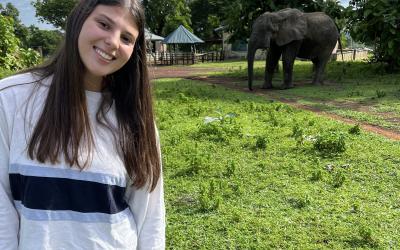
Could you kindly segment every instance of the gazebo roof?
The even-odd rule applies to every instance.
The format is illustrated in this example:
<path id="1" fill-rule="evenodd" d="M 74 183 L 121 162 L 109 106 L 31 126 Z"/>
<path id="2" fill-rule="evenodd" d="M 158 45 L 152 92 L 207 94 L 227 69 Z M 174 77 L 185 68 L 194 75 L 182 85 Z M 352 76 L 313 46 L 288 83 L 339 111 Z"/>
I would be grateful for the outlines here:
<path id="1" fill-rule="evenodd" d="M 145 38 L 146 40 L 155 41 L 163 41 L 164 39 L 164 37 L 159 36 L 152 33 L 147 29 L 145 29 Z"/>
<path id="2" fill-rule="evenodd" d="M 187 44 L 204 43 L 204 41 L 199 38 L 195 35 L 186 29 L 184 26 L 180 25 L 177 29 L 168 35 L 163 41 L 163 43 L 168 44 Z"/>

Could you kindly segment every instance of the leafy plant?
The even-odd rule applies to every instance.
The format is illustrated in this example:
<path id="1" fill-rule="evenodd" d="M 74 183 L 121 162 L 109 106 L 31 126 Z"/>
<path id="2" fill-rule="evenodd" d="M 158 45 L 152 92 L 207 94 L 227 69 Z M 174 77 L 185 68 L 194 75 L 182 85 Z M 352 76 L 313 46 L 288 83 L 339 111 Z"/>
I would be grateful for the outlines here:
<path id="1" fill-rule="evenodd" d="M 301 128 L 299 124 L 296 123 L 292 128 L 292 133 L 291 137 L 293 137 L 296 141 L 298 145 L 302 144 L 304 139 L 304 132 L 303 128 Z"/>
<path id="2" fill-rule="evenodd" d="M 340 171 L 336 171 L 333 175 L 332 184 L 334 188 L 338 188 L 342 186 L 344 183 L 346 179 L 345 175 L 343 171 L 339 170 Z"/>
<path id="3" fill-rule="evenodd" d="M 343 133 L 339 132 L 332 131 L 328 131 L 326 132 L 318 135 L 314 143 L 314 148 L 320 152 L 324 154 L 335 154 L 344 152 L 346 149 L 345 137 Z"/>
<path id="4" fill-rule="evenodd" d="M 377 98 L 382 98 L 386 96 L 386 92 L 382 90 L 376 90 L 376 94 Z"/>
<path id="5" fill-rule="evenodd" d="M 226 172 L 225 176 L 230 177 L 234 176 L 236 171 L 236 163 L 233 161 L 229 161 L 226 168 Z"/>
<path id="6" fill-rule="evenodd" d="M 221 196 L 218 192 L 218 187 L 215 181 L 211 180 L 208 185 L 206 184 L 202 184 L 200 188 L 200 192 L 199 197 L 200 208 L 203 212 L 207 212 L 215 210 L 219 208 L 222 201 L 222 197 Z"/>
<path id="7" fill-rule="evenodd" d="M 361 125 L 357 124 L 355 125 L 348 130 L 348 131 L 350 134 L 359 135 L 361 132 L 360 126 Z"/>
<path id="8" fill-rule="evenodd" d="M 0 67 L 9 70 L 17 70 L 26 67 L 32 66 L 38 63 L 40 58 L 39 54 L 35 51 L 31 49 L 26 50 L 20 47 L 20 40 L 15 36 L 13 24 L 14 22 L 12 18 L 0 15 Z"/>
<path id="9" fill-rule="evenodd" d="M 235 120 L 236 114 L 231 113 L 232 114 L 222 115 L 218 117 L 205 117 L 205 121 L 200 125 L 197 134 L 197 138 L 205 137 L 212 141 L 221 142 L 228 142 L 231 137 L 241 137 L 242 135 L 241 126 L 238 125 Z"/>
<path id="10" fill-rule="evenodd" d="M 255 148 L 258 149 L 263 150 L 267 148 L 268 140 L 265 136 L 257 136 L 256 139 Z"/>
<path id="11" fill-rule="evenodd" d="M 319 181 L 323 179 L 323 172 L 320 170 L 316 170 L 314 171 L 313 171 L 311 175 L 310 180 L 314 182 Z"/>

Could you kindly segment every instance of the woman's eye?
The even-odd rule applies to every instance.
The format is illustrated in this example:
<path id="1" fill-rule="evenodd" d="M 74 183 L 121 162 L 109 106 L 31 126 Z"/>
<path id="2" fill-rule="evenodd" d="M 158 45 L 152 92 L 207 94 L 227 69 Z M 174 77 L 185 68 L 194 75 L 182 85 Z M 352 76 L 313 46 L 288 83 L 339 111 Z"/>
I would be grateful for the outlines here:
<path id="1" fill-rule="evenodd" d="M 132 44 L 133 42 L 133 41 L 130 37 L 124 36 L 120 39 L 126 44 Z"/>
<path id="2" fill-rule="evenodd" d="M 100 21 L 99 20 L 99 24 L 102 28 L 107 29 L 109 28 L 109 25 L 107 23 Z"/>

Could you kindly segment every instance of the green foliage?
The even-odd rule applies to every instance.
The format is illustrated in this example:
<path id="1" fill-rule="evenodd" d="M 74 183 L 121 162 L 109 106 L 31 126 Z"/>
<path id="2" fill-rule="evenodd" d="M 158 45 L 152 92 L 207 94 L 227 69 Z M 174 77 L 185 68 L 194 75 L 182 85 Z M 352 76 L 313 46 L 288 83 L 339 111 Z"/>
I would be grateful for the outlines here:
<path id="1" fill-rule="evenodd" d="M 19 12 L 17 8 L 13 5 L 11 3 L 7 3 L 5 7 L 3 7 L 0 3 L 0 14 L 3 16 L 9 17 L 13 19 L 14 23 L 13 22 L 14 29 L 14 33 L 16 36 L 20 41 L 22 46 L 24 47 L 28 46 L 26 45 L 26 41 L 28 34 L 28 30 L 21 22 L 19 18 Z"/>
<path id="2" fill-rule="evenodd" d="M 296 141 L 298 145 L 302 144 L 304 139 L 304 132 L 303 128 L 301 128 L 299 124 L 296 123 L 292 128 L 292 135 L 291 135 Z"/>
<path id="3" fill-rule="evenodd" d="M 361 132 L 360 126 L 361 125 L 357 124 L 355 125 L 348 130 L 348 131 L 350 134 L 359 135 Z"/>
<path id="4" fill-rule="evenodd" d="M 186 28 L 192 32 L 190 17 L 190 10 L 187 1 L 183 0 L 144 0 L 142 2 L 146 12 L 146 22 L 152 32 L 163 36 L 167 35 L 174 30 L 181 24 Z"/>
<path id="5" fill-rule="evenodd" d="M 346 179 L 344 171 L 345 170 L 339 169 L 338 170 L 334 172 L 332 180 L 332 185 L 334 188 L 338 188 L 342 186 L 343 186 L 344 183 Z"/>
<path id="6" fill-rule="evenodd" d="M 14 22 L 12 18 L 0 15 L 0 67 L 4 69 L 11 70 L 17 70 L 26 67 L 32 66 L 38 63 L 40 59 L 39 54 L 35 51 L 30 49 L 26 50 L 27 49 L 20 48 L 20 43 L 19 39 L 15 36 L 14 31 L 13 24 Z"/>
<path id="7" fill-rule="evenodd" d="M 350 31 L 353 38 L 366 44 L 370 44 L 374 45 L 374 50 L 373 61 L 378 62 L 383 62 L 387 64 L 387 70 L 391 72 L 398 70 L 400 70 L 400 57 L 398 56 L 400 53 L 400 34 L 398 31 L 400 27 L 400 5 L 398 1 L 388 0 L 371 0 L 367 1 L 361 0 L 351 0 L 346 12 L 348 17 L 348 22 L 347 27 Z"/>
<path id="8" fill-rule="evenodd" d="M 29 29 L 29 35 L 27 39 L 27 43 L 28 47 L 35 48 L 39 49 L 39 47 L 42 51 L 43 56 L 46 57 L 54 53 L 60 43 L 62 39 L 62 33 L 56 30 L 41 30 L 38 28 L 34 26 L 30 26 Z"/>
<path id="9" fill-rule="evenodd" d="M 62 0 L 64 1 L 56 0 L 34 0 L 32 3 L 36 10 L 36 16 L 43 22 L 51 23 L 56 27 L 61 29 L 65 29 L 67 17 L 75 5 L 79 0 Z"/>
<path id="10" fill-rule="evenodd" d="M 386 92 L 382 90 L 376 90 L 376 94 L 377 98 L 382 98 L 386 96 Z"/>
<path id="11" fill-rule="evenodd" d="M 29 48 L 30 49 L 20 49 L 19 53 L 20 63 L 21 63 L 20 68 L 28 67 L 33 66 L 37 64 L 41 61 L 41 58 L 38 52 L 34 50 Z"/>
<path id="12" fill-rule="evenodd" d="M 331 154 L 335 154 L 342 153 L 346 150 L 345 135 L 342 133 L 334 131 L 327 131 L 317 135 L 316 139 L 314 143 L 314 148 L 323 154 L 329 155 Z"/>
<path id="13" fill-rule="evenodd" d="M 216 35 L 221 38 L 221 33 L 217 34 L 214 30 L 222 25 L 224 15 L 223 11 L 223 1 L 213 0 L 194 0 L 190 2 L 189 6 L 191 10 L 191 21 L 193 29 L 196 35 L 204 39 L 213 39 Z"/>
<path id="14" fill-rule="evenodd" d="M 219 208 L 222 202 L 222 198 L 219 194 L 221 187 L 213 180 L 211 180 L 207 186 L 207 184 L 203 184 L 200 188 L 199 202 L 201 211 L 205 212 L 209 212 L 215 210 Z"/>
<path id="15" fill-rule="evenodd" d="M 256 149 L 265 150 L 267 148 L 268 140 L 265 136 L 258 136 L 256 139 L 255 147 Z"/>
<path id="16" fill-rule="evenodd" d="M 224 115 L 223 116 L 220 112 L 216 112 L 221 116 L 217 117 L 206 117 L 204 122 L 200 123 L 196 137 L 200 139 L 205 138 L 212 141 L 221 142 L 229 142 L 232 137 L 242 137 L 241 125 L 237 124 L 235 119 L 236 115 L 232 113 Z"/>
<path id="17" fill-rule="evenodd" d="M 232 33 L 231 41 L 239 40 L 243 40 L 243 38 L 248 38 L 250 35 L 252 25 L 256 18 L 265 12 L 268 11 L 272 12 L 289 7 L 302 10 L 306 12 L 323 11 L 333 18 L 338 20 L 342 18 L 341 13 L 342 8 L 339 4 L 339 1 L 334 0 L 326 1 L 321 0 L 313 1 L 310 0 L 306 1 L 300 1 L 296 0 L 290 1 L 279 1 L 267 0 L 269 1 L 262 0 L 248 1 L 234 0 L 232 1 L 226 1 L 226 5 L 223 8 L 225 14 L 224 19 L 228 27 L 228 31 Z"/>

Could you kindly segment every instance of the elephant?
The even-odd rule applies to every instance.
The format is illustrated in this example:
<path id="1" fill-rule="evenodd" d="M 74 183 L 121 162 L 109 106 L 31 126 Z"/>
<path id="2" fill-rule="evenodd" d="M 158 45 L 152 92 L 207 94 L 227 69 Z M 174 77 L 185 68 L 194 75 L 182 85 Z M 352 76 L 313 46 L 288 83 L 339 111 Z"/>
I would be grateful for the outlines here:
<path id="1" fill-rule="evenodd" d="M 268 49 L 267 54 L 263 89 L 272 89 L 272 77 L 281 56 L 283 64 L 283 88 L 292 88 L 293 84 L 292 80 L 294 60 L 297 57 L 311 60 L 314 66 L 314 71 L 313 84 L 323 84 L 323 74 L 325 67 L 331 56 L 333 50 L 339 40 L 339 32 L 335 23 L 329 16 L 322 12 L 305 13 L 297 9 L 288 8 L 275 12 L 266 12 L 260 16 L 254 21 L 251 34 L 249 39 L 247 56 L 248 70 L 248 87 L 252 91 L 253 71 L 255 53 L 257 49 Z"/>

